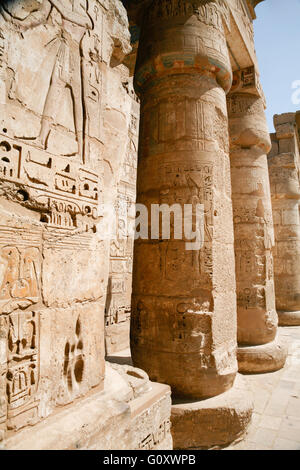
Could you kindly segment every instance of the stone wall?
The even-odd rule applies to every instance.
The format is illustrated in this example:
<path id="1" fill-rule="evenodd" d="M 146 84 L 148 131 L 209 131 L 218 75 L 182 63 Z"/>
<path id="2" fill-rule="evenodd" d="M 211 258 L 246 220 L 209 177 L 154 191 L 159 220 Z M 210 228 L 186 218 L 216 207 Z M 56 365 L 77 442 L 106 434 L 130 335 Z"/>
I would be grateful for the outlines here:
<path id="1" fill-rule="evenodd" d="M 127 346 L 131 288 L 132 242 L 119 236 L 132 216 L 132 204 L 135 199 L 135 180 L 139 107 L 133 91 L 127 68 L 119 64 L 130 49 L 127 14 L 120 1 L 105 0 L 77 1 L 71 3 L 59 0 L 37 0 L 29 3 L 14 1 L 2 2 L 0 12 L 0 232 L 0 427 L 1 433 L 13 432 L 29 424 L 34 424 L 53 413 L 56 407 L 68 404 L 95 388 L 102 389 L 104 381 L 104 317 L 108 326 L 107 349 L 114 348 L 116 329 L 122 329 L 120 346 Z M 106 204 L 118 207 L 116 225 L 118 230 L 115 241 L 106 236 L 105 227 L 111 223 L 112 213 L 106 210 Z"/>
<path id="2" fill-rule="evenodd" d="M 299 113 L 286 113 L 274 116 L 275 133 L 271 134 L 272 148 L 268 158 L 271 187 L 274 224 L 276 241 L 274 261 L 275 267 L 276 306 L 278 312 L 280 325 L 300 325 L 300 224 L 299 211 L 300 189 L 300 168 L 299 151 L 300 147 L 299 132 Z"/>
<path id="3" fill-rule="evenodd" d="M 108 88 L 106 109 L 104 114 L 105 122 L 105 149 L 106 179 L 114 184 L 113 192 L 114 214 L 113 227 L 114 231 L 110 246 L 110 268 L 108 281 L 105 311 L 106 339 L 106 353 L 109 354 L 129 348 L 129 334 L 131 303 L 132 268 L 133 254 L 133 236 L 128 236 L 134 229 L 136 186 L 137 155 L 139 123 L 139 103 L 133 89 L 132 79 L 128 75 L 128 69 L 124 66 L 120 66 L 115 69 L 109 69 L 107 84 Z M 108 190 L 106 197 L 111 194 Z"/>

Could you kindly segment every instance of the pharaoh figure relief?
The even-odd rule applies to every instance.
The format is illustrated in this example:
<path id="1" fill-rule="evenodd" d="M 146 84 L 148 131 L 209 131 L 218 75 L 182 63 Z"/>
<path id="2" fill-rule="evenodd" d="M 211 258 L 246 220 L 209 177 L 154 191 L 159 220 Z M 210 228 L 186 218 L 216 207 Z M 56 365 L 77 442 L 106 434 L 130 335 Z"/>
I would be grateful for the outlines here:
<path id="1" fill-rule="evenodd" d="M 5 111 L 1 113 L 0 144 L 0 173 L 12 183 L 27 184 L 29 192 L 28 203 L 43 206 L 41 221 L 57 228 L 82 231 L 95 230 L 99 202 L 101 169 L 100 154 L 101 91 L 102 83 L 100 66 L 101 58 L 101 41 L 103 14 L 99 2 L 88 2 L 84 0 L 60 0 L 3 1 L 0 8 L 0 31 L 5 38 L 0 45 L 0 91 L 3 96 L 1 102 Z"/>
<path id="2" fill-rule="evenodd" d="M 42 149 L 48 149 L 48 141 L 52 126 L 57 123 L 57 115 L 62 105 L 62 101 L 66 95 L 63 90 L 68 91 L 72 109 L 73 122 L 77 145 L 77 150 L 68 155 L 79 155 L 82 162 L 84 161 L 84 133 L 85 129 L 84 114 L 82 54 L 82 41 L 84 36 L 88 31 L 93 29 L 93 21 L 87 10 L 87 0 L 82 0 L 38 0 L 28 2 L 14 1 L 16 2 L 5 1 L 2 5 L 0 11 L 4 19 L 21 34 L 29 29 L 42 25 L 54 25 L 54 35 L 45 46 L 48 51 L 52 61 L 52 68 L 49 78 L 49 86 L 44 102 L 39 134 L 35 136 L 16 136 L 30 141 Z"/>

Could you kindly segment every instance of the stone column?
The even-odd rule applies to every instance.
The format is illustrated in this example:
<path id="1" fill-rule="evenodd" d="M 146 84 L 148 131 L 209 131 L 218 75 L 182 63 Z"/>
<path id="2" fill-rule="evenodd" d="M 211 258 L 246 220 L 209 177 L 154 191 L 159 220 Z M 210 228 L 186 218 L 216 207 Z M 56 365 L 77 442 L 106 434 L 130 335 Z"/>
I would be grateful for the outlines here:
<path id="1" fill-rule="evenodd" d="M 205 212 L 204 231 L 204 245 L 201 249 L 188 251 L 184 240 L 140 239 L 135 242 L 132 304 L 131 347 L 134 364 L 147 371 L 152 380 L 172 385 L 173 396 L 185 399 L 184 406 L 180 401 L 173 409 L 172 427 L 175 448 L 204 447 L 228 443 L 246 428 L 251 414 L 251 403 L 240 390 L 236 393 L 239 383 L 233 388 L 237 372 L 236 349 L 236 303 L 232 213 L 226 94 L 231 86 L 232 73 L 223 28 L 223 3 L 211 1 L 195 9 L 188 1 L 163 3 L 154 0 L 145 15 L 135 74 L 135 88 L 141 99 L 141 123 L 138 174 L 138 203 L 146 205 L 150 214 L 152 204 L 198 204 L 203 204 Z M 202 400 L 224 394 L 216 404 L 214 400 Z M 193 400 L 193 404 L 185 401 L 189 399 Z"/>
<path id="2" fill-rule="evenodd" d="M 295 326 L 300 325 L 300 229 L 299 206 L 300 193 L 299 178 L 299 142 L 298 131 L 295 120 L 295 113 L 288 113 L 278 116 L 274 116 L 274 122 L 276 129 L 276 134 L 272 136 L 273 140 L 273 148 L 268 157 L 275 233 L 275 253 L 274 258 L 276 303 L 280 326 Z"/>
<path id="3" fill-rule="evenodd" d="M 228 107 L 229 121 L 233 211 L 234 217 L 236 272 L 237 284 L 238 340 L 239 347 L 238 351 L 239 371 L 244 372 L 265 372 L 280 369 L 284 365 L 286 357 L 286 350 L 277 338 L 278 319 L 275 306 L 273 263 L 274 232 L 273 225 L 270 189 L 268 173 L 267 154 L 270 149 L 270 139 L 265 116 L 263 100 L 254 94 L 242 93 L 234 93 L 228 95 Z"/>

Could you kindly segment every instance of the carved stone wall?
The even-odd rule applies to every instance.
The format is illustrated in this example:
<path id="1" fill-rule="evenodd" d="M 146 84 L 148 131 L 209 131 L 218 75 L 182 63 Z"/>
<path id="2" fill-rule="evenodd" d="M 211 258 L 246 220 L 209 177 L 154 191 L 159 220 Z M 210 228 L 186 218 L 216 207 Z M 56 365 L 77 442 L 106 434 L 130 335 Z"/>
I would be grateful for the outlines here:
<path id="1" fill-rule="evenodd" d="M 280 325 L 300 325 L 300 229 L 299 206 L 300 195 L 299 140 L 299 113 L 286 113 L 281 115 L 274 115 L 274 121 L 276 133 L 271 135 L 272 149 L 268 157 L 272 196 L 273 213 L 276 243 L 274 255 L 276 302 Z"/>
<path id="2" fill-rule="evenodd" d="M 0 303 L 0 428 L 1 436 L 49 416 L 57 406 L 66 405 L 96 387 L 101 390 L 104 378 L 104 322 L 105 310 L 107 323 L 122 323 L 129 316 L 130 281 L 132 246 L 131 240 L 111 241 L 104 231 L 108 218 L 104 204 L 119 205 L 117 228 L 122 231 L 130 216 L 131 205 L 135 199 L 135 178 L 138 123 L 138 104 L 132 90 L 126 67 L 118 65 L 130 50 L 126 10 L 119 1 L 105 0 L 45 0 L 32 2 L 8 1 L 1 2 L 0 13 Z"/>
<path id="3" fill-rule="evenodd" d="M 133 233 L 135 212 L 136 188 L 137 156 L 139 125 L 139 103 L 133 89 L 132 78 L 129 78 L 127 67 L 121 66 L 109 71 L 107 105 L 105 113 L 105 124 L 106 138 L 105 145 L 107 180 L 114 182 L 113 197 L 114 217 L 112 221 L 113 235 L 110 244 L 110 268 L 107 289 L 105 321 L 106 329 L 106 354 L 123 350 L 129 347 L 129 334 L 131 303 L 132 268 L 133 254 L 133 236 L 128 235 Z"/>

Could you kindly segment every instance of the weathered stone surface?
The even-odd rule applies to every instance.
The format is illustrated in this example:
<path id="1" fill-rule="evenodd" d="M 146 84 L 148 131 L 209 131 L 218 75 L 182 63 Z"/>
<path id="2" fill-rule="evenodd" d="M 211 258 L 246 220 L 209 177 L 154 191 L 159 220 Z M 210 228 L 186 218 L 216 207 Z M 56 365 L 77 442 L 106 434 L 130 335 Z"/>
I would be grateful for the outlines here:
<path id="1" fill-rule="evenodd" d="M 191 402 L 173 402 L 171 418 L 172 426 L 172 433 L 175 449 L 202 449 L 221 448 L 236 440 L 241 439 L 243 435 L 246 431 L 251 421 L 253 406 L 253 400 L 249 392 L 247 384 L 242 376 L 237 375 L 234 385 L 230 390 L 221 395 L 206 400 Z"/>
<path id="2" fill-rule="evenodd" d="M 243 346 L 239 347 L 238 351 L 239 371 L 242 373 L 267 373 L 276 371 L 284 367 L 286 360 L 288 351 L 285 342 L 276 337 L 275 340 L 269 343 L 257 346 Z"/>
<path id="3" fill-rule="evenodd" d="M 153 384 L 152 390 L 146 375 L 130 368 L 121 374 L 107 370 L 106 379 L 112 387 L 103 393 L 105 373 L 104 319 L 113 332 L 110 349 L 118 350 L 128 347 L 133 243 L 128 227 L 134 223 L 135 183 L 139 124 L 139 106 L 127 68 L 121 62 L 131 49 L 126 11 L 119 0 L 66 1 L 46 0 L 33 2 L 1 1 L 0 14 L 0 367 L 0 434 L 6 448 L 140 448 L 146 439 L 149 448 L 172 445 L 169 429 L 170 395 L 168 387 Z M 129 402 L 140 399 L 138 411 L 131 412 Z M 111 403 L 112 389 L 118 402 Z"/>
<path id="4" fill-rule="evenodd" d="M 251 346 L 251 354 L 254 359 L 256 346 L 272 343 L 276 336 L 278 323 L 275 302 L 273 260 L 274 234 L 269 177 L 268 172 L 267 155 L 271 146 L 264 110 L 264 105 L 262 99 L 249 93 L 231 93 L 228 98 L 229 127 L 232 186 L 233 216 L 234 223 L 237 293 L 238 339 L 239 347 L 238 352 L 239 370 L 245 372 L 248 362 L 244 360 L 244 346 Z M 284 365 L 284 360 L 277 360 L 277 351 L 276 346 L 269 362 L 274 359 L 273 370 Z M 263 373 L 266 367 L 260 360 L 260 346 L 257 350 L 258 358 L 256 372 L 261 365 Z M 254 370 L 250 360 L 248 373 Z"/>
<path id="5" fill-rule="evenodd" d="M 275 231 L 275 256 L 274 254 L 276 302 L 280 325 L 300 325 L 300 227 L 299 206 L 300 194 L 299 171 L 299 131 L 295 112 L 274 116 L 274 123 L 277 131 L 272 137 L 272 148 L 268 158 L 272 197 L 273 214 Z"/>
<path id="6" fill-rule="evenodd" d="M 131 332 L 131 348 L 134 365 L 146 370 L 152 380 L 157 380 L 171 385 L 173 396 L 187 400 L 188 417 L 186 423 L 184 413 L 178 416 L 177 429 L 193 440 L 193 447 L 206 447 L 215 442 L 209 430 L 210 422 L 216 420 L 221 428 L 227 427 L 226 416 L 215 406 L 207 412 L 211 419 L 202 422 L 197 416 L 197 406 L 193 407 L 192 399 L 205 399 L 219 395 L 221 400 L 232 388 L 237 373 L 236 348 L 236 302 L 230 172 L 228 128 L 226 97 L 233 81 L 225 31 L 229 27 L 229 10 L 225 2 L 200 2 L 195 5 L 189 2 L 168 5 L 155 0 L 146 12 L 141 34 L 134 80 L 136 89 L 141 99 L 141 122 L 138 171 L 137 200 L 149 209 L 152 204 L 195 204 L 204 204 L 204 245 L 199 249 L 187 252 L 184 240 L 164 240 L 161 233 L 158 240 L 135 240 Z M 238 436 L 247 425 L 251 415 L 251 406 L 247 406 L 246 417 L 225 432 L 228 442 Z M 210 409 L 210 399 L 201 402 L 203 407 Z M 187 422 L 194 423 L 193 438 Z M 188 437 L 182 445 L 186 448 L 190 446 Z"/>
<path id="7" fill-rule="evenodd" d="M 147 13 L 148 21 L 141 38 L 135 78 L 136 88 L 141 92 L 141 126 L 138 174 L 138 201 L 150 209 L 151 204 L 174 204 L 203 203 L 205 210 L 205 229 L 204 248 L 196 251 L 185 251 L 185 240 L 137 240 L 135 244 L 135 257 L 133 284 L 131 347 L 134 364 L 148 372 L 151 379 L 170 384 L 174 395 L 206 398 L 224 392 L 232 386 L 237 369 L 236 358 L 236 320 L 232 212 L 231 204 L 226 102 L 224 88 L 228 91 L 231 81 L 231 71 L 222 23 L 222 10 L 215 3 L 200 7 L 194 15 L 185 2 L 180 13 L 165 11 L 161 18 L 159 2 L 155 2 Z M 184 59 L 187 54 L 191 60 L 185 66 Z M 186 50 L 179 47 L 180 43 L 186 44 Z M 209 73 L 209 77 L 202 72 L 202 68 Z M 217 61 L 219 73 L 213 64 Z M 151 63 L 152 75 L 148 72 Z"/>
<path id="8" fill-rule="evenodd" d="M 128 385 L 125 372 L 119 373 L 107 365 L 107 371 L 104 391 L 91 394 L 87 397 L 75 402 L 72 406 L 66 407 L 33 428 L 22 430 L 17 435 L 9 437 L 1 446 L 2 449 L 19 450 L 74 450 L 78 449 L 101 450 L 154 450 L 158 449 L 167 450 L 172 449 L 172 438 L 170 432 L 170 410 L 171 406 L 170 391 L 169 386 L 148 382 L 147 388 L 134 399 L 132 387 Z M 136 382 L 141 381 L 144 385 L 145 381 L 144 376 L 139 379 L 139 371 L 135 369 Z M 134 374 L 134 369 L 130 368 L 130 374 Z"/>
<path id="9" fill-rule="evenodd" d="M 175 447 L 193 448 L 221 447 L 241 437 L 251 418 L 251 401 L 237 373 L 236 275 L 234 268 L 234 242 L 226 97 L 229 90 L 246 103 L 246 113 L 236 121 L 231 120 L 231 144 L 239 150 L 231 155 L 236 174 L 233 195 L 250 201 L 237 238 L 242 241 L 250 234 L 248 215 L 254 216 L 256 277 L 251 277 L 251 288 L 257 280 L 257 298 L 244 292 L 253 312 L 249 329 L 248 312 L 240 313 L 238 328 L 247 344 L 267 343 L 267 356 L 276 332 L 271 256 L 272 232 L 265 157 L 268 145 L 261 109 L 264 103 L 255 53 L 252 22 L 257 1 L 235 0 L 146 0 L 141 2 L 112 0 L 34 0 L 4 0 L 0 7 L 0 435 L 4 449 L 171 449 L 170 414 L 170 387 L 149 380 L 171 384 L 173 395 L 187 401 L 173 407 Z M 191 204 L 194 217 L 197 204 L 204 205 L 204 224 L 200 241 L 205 243 L 194 250 L 186 250 L 187 235 L 181 240 L 139 240 L 135 245 L 134 288 L 131 296 L 138 146 L 139 150 L 138 201 L 150 209 L 151 204 Z M 131 308 L 131 342 L 134 363 L 143 369 L 104 363 L 105 352 L 111 356 L 128 347 Z M 278 119 L 278 152 L 291 152 L 291 123 Z M 235 247 L 247 274 L 250 260 Z M 248 290 L 245 280 L 238 279 L 238 287 Z M 279 346 L 274 342 L 276 361 L 280 360 Z M 139 130 L 140 105 L 132 83 L 141 99 L 141 125 Z M 241 167 L 238 156 L 248 165 Z"/>

